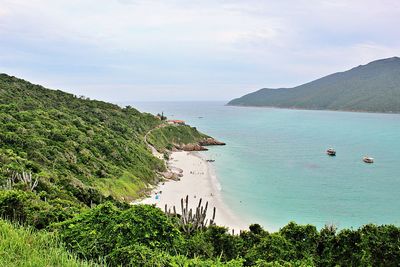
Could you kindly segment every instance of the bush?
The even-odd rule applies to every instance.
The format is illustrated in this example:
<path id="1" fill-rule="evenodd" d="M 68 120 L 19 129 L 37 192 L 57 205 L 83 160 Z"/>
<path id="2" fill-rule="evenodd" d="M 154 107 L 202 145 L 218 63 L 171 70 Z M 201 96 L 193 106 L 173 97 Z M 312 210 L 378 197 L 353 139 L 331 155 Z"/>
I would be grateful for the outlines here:
<path id="1" fill-rule="evenodd" d="M 205 239 L 210 243 L 211 243 L 214 251 L 214 255 L 221 258 L 221 260 L 226 261 L 234 259 L 238 256 L 239 252 L 239 239 L 240 237 L 232 235 L 228 233 L 228 229 L 226 227 L 214 226 L 209 226 L 204 234 Z"/>
<path id="2" fill-rule="evenodd" d="M 141 245 L 134 244 L 113 250 L 106 258 L 107 263 L 112 266 L 116 266 L 120 265 L 125 266 L 138 266 L 149 267 L 158 266 L 162 267 L 167 265 L 170 260 L 169 254 L 163 253 L 159 251 L 155 251 L 145 246 Z"/>
<path id="3" fill-rule="evenodd" d="M 62 221 L 70 218 L 76 213 L 80 211 L 80 208 L 69 202 L 57 199 L 49 201 L 42 201 L 35 193 L 16 190 L 11 190 L 7 191 L 0 191 L 0 217 L 16 222 L 33 226 L 38 229 L 42 229 L 47 227 L 53 223 Z"/>
<path id="4" fill-rule="evenodd" d="M 132 251 L 136 253 L 133 249 L 137 249 L 136 245 L 140 244 L 150 249 L 155 249 L 172 252 L 178 251 L 182 247 L 183 239 L 181 234 L 178 229 L 168 217 L 159 209 L 155 207 L 147 205 L 137 205 L 125 210 L 121 210 L 111 203 L 107 202 L 79 215 L 72 219 L 64 222 L 59 225 L 60 236 L 66 243 L 68 248 L 74 251 L 81 257 L 94 259 L 102 257 L 107 257 L 112 260 L 111 264 L 121 264 L 119 257 L 116 257 L 123 251 Z M 121 262 L 128 260 L 121 258 Z"/>
<path id="5" fill-rule="evenodd" d="M 299 225 L 293 222 L 291 222 L 280 230 L 280 234 L 287 240 L 289 241 L 294 248 L 295 256 L 296 259 L 299 259 L 311 257 L 315 255 L 317 247 L 319 234 L 315 226 L 309 225 Z"/>

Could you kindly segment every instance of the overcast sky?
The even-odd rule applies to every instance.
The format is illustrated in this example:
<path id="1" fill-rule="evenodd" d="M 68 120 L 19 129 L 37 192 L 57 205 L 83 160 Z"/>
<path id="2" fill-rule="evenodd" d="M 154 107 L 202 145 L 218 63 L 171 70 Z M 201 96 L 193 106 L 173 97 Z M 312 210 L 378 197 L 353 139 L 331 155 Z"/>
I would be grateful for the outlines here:
<path id="1" fill-rule="evenodd" d="M 227 100 L 264 87 L 270 88 L 295 86 L 334 72 L 342 71 L 373 60 L 400 55 L 400 0 L 318 0 L 269 1 L 247 0 L 240 1 L 204 0 L 157 0 L 0 0 L 0 72 L 20 77 L 35 83 L 94 98 L 116 102 L 126 101 L 167 100 Z"/>

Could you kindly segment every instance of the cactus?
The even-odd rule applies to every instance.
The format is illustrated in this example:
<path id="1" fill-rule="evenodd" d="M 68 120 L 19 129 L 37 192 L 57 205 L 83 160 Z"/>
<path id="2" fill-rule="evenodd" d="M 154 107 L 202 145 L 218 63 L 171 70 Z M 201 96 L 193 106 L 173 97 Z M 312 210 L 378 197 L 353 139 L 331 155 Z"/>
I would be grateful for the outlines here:
<path id="1" fill-rule="evenodd" d="M 200 230 L 205 228 L 209 225 L 215 225 L 215 219 L 216 209 L 214 206 L 211 220 L 206 219 L 208 207 L 208 201 L 203 207 L 202 202 L 202 198 L 199 199 L 199 202 L 195 210 L 188 208 L 189 196 L 188 198 L 188 194 L 185 199 L 183 197 L 181 200 L 181 214 L 177 214 L 175 205 L 173 208 L 173 213 L 165 204 L 165 213 L 170 216 L 178 218 L 179 223 L 184 232 L 191 233 L 196 230 Z"/>
<path id="2" fill-rule="evenodd" d="M 32 173 L 30 172 L 26 172 L 24 171 L 21 173 L 14 171 L 10 172 L 9 170 L 10 174 L 10 177 L 6 180 L 6 185 L 3 185 L 4 189 L 11 189 L 15 186 L 14 185 L 20 182 L 25 185 L 25 189 L 32 192 L 37 186 L 38 184 L 38 179 L 33 179 L 32 177 Z"/>

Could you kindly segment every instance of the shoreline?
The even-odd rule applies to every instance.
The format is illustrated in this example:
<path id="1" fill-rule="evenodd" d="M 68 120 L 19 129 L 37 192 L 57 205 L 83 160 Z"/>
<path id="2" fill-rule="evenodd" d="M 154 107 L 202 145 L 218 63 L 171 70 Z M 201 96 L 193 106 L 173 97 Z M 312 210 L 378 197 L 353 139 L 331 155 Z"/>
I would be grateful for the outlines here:
<path id="1" fill-rule="evenodd" d="M 164 211 L 166 203 L 168 208 L 176 207 L 177 213 L 181 213 L 181 198 L 185 198 L 187 194 L 189 198 L 188 204 L 189 208 L 196 208 L 201 197 L 203 205 L 208 202 L 207 218 L 211 218 L 213 208 L 216 207 L 216 212 L 215 221 L 216 225 L 228 227 L 231 232 L 233 228 L 236 234 L 240 231 L 248 229 L 249 224 L 244 221 L 233 213 L 225 204 L 222 199 L 221 188 L 214 169 L 209 162 L 207 162 L 204 155 L 197 152 L 178 151 L 180 152 L 172 152 L 168 161 L 169 168 L 182 170 L 182 176 L 179 181 L 171 180 L 166 180 L 160 183 L 151 190 L 150 196 L 134 203 L 141 204 L 151 204 L 160 208 Z"/>
<path id="2" fill-rule="evenodd" d="M 245 105 L 233 105 L 227 103 L 223 105 L 229 107 L 250 108 L 263 108 L 291 110 L 306 111 L 320 111 L 333 112 L 354 113 L 378 114 L 387 115 L 400 115 L 400 112 L 386 112 L 376 111 L 354 110 L 348 110 L 342 109 L 338 110 L 334 109 L 313 109 L 309 108 L 291 107 L 268 106 Z"/>

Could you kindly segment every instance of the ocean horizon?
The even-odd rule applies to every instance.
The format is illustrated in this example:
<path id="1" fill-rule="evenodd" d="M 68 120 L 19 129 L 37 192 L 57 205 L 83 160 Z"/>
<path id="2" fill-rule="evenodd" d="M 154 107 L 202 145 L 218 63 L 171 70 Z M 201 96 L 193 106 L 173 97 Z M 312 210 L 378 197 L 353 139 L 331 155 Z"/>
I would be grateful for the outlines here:
<path id="1" fill-rule="evenodd" d="M 303 224 L 312 224 L 320 228 L 327 224 L 333 224 L 340 228 L 357 227 L 370 223 L 400 225 L 400 196 L 397 192 L 400 187 L 400 114 L 388 114 L 284 109 L 272 108 L 225 106 L 226 102 L 185 102 L 135 102 L 129 103 L 141 111 L 155 114 L 163 112 L 169 119 L 183 119 L 191 126 L 228 144 L 224 146 L 212 147 L 204 155 L 216 161 L 212 164 L 217 176 L 223 200 L 233 213 L 252 223 L 259 223 L 269 230 L 277 230 L 291 221 Z M 334 147 L 337 151 L 337 157 L 328 157 L 324 151 L 329 147 Z M 376 159 L 375 164 L 367 164 L 361 161 L 366 154 Z"/>

